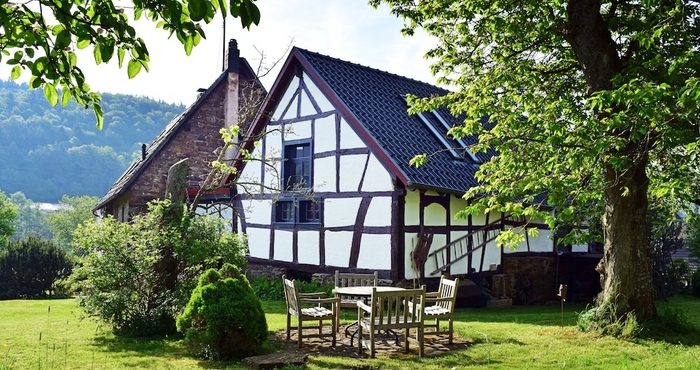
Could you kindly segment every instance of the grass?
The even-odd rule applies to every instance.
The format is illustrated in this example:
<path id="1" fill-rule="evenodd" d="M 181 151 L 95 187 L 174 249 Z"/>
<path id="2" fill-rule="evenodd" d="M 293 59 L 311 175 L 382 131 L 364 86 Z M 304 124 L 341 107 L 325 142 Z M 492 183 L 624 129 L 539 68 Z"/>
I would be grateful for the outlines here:
<path id="1" fill-rule="evenodd" d="M 412 354 L 373 359 L 351 359 L 342 357 L 311 355 L 308 368 L 313 369 L 410 369 L 415 368 L 428 369 L 576 369 L 583 368 L 606 369 L 700 369 L 700 330 L 690 330 L 680 333 L 668 330 L 685 314 L 685 323 L 700 323 L 700 298 L 680 296 L 667 303 L 659 303 L 660 311 L 666 312 L 663 319 L 656 323 L 653 331 L 643 330 L 640 337 L 628 341 L 575 331 L 576 313 L 585 310 L 584 305 L 566 304 L 563 327 L 560 305 L 493 309 L 458 309 L 455 330 L 461 338 L 474 344 L 465 350 L 421 359 Z M 140 339 L 126 339 L 114 337 L 106 328 L 80 316 L 81 310 L 73 300 L 48 300 L 44 301 L 0 301 L 0 370 L 15 369 L 245 369 L 240 364 L 200 361 L 188 356 L 179 337 Z M 263 302 L 270 330 L 275 331 L 285 329 L 284 302 Z M 346 309 L 343 313 L 343 321 L 351 321 L 355 313 Z"/>

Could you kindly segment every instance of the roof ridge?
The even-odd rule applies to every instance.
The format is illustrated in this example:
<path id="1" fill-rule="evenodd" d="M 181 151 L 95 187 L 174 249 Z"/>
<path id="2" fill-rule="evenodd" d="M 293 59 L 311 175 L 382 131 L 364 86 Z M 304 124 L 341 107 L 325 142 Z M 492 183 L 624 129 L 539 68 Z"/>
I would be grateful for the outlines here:
<path id="1" fill-rule="evenodd" d="M 321 53 L 298 47 L 294 46 L 293 49 L 296 49 L 304 53 L 315 55 L 323 58 L 335 61 L 369 70 L 393 77 L 411 81 L 425 85 L 437 89 L 441 90 L 445 93 L 451 92 L 445 88 L 409 77 L 386 71 L 373 67 L 367 66 L 354 62 L 327 55 Z"/>

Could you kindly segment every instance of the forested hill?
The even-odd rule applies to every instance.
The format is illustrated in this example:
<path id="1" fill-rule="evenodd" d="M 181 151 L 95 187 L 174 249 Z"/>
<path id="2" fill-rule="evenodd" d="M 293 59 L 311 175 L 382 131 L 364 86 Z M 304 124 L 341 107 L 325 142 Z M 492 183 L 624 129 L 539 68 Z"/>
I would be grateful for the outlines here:
<path id="1" fill-rule="evenodd" d="M 0 79 L 0 189 L 7 195 L 20 191 L 35 202 L 57 202 L 64 194 L 71 196 L 89 195 L 101 197 L 126 169 L 135 157 L 140 154 L 142 143 L 150 143 L 174 116 L 186 108 L 182 105 L 168 104 L 147 98 L 118 94 L 102 94 L 102 105 L 104 112 L 104 128 L 100 131 L 95 127 L 96 121 L 92 110 L 82 108 L 73 101 L 65 107 L 51 107 L 40 89 L 30 90 L 26 84 L 21 85 Z"/>

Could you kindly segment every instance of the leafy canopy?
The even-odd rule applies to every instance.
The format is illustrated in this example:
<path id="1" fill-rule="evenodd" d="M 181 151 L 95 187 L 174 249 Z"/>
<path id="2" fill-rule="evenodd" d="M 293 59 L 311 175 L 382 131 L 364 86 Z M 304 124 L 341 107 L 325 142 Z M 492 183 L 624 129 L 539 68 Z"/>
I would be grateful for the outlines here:
<path id="1" fill-rule="evenodd" d="M 15 232 L 14 221 L 18 214 L 18 206 L 15 204 L 0 190 L 0 248 L 4 247 L 11 237 Z"/>
<path id="2" fill-rule="evenodd" d="M 116 5 L 112 0 L 40 0 L 36 2 L 0 2 L 0 60 L 12 66 L 11 77 L 15 81 L 25 70 L 32 74 L 29 82 L 30 88 L 42 88 L 47 99 L 54 107 L 60 101 L 65 107 L 72 98 L 80 105 L 94 108 L 98 128 L 102 128 L 103 118 L 99 95 L 91 91 L 79 66 L 75 49 L 92 48 L 95 64 L 108 63 L 115 57 L 121 69 L 126 61 L 128 78 L 133 78 L 143 69 L 148 70 L 149 54 L 146 44 L 137 34 L 131 23 L 144 17 L 177 38 L 183 45 L 187 56 L 205 35 L 198 22 L 210 23 L 218 11 L 225 17 L 228 13 L 240 19 L 242 26 L 246 28 L 259 23 L 260 14 L 254 0 L 232 0 L 228 3 L 224 0 L 132 0 L 129 6 Z M 125 8 L 133 8 L 133 21 L 125 13 Z"/>
<path id="3" fill-rule="evenodd" d="M 453 127 L 450 133 L 456 137 L 479 133 L 480 141 L 472 150 L 494 149 L 500 154 L 482 165 L 477 175 L 482 184 L 468 191 L 464 197 L 478 199 L 466 212 L 471 213 L 494 209 L 519 215 L 542 216 L 552 228 L 557 222 L 582 223 L 589 208 L 603 201 L 605 192 L 638 163 L 648 174 L 651 200 L 668 197 L 691 201 L 698 200 L 699 137 L 700 83 L 697 72 L 700 65 L 700 45 L 699 3 L 692 1 L 532 1 L 510 0 L 505 1 L 371 0 L 371 5 L 390 4 L 393 13 L 405 19 L 404 34 L 413 34 L 418 27 L 437 38 L 439 44 L 425 55 L 434 59 L 433 72 L 441 76 L 440 82 L 455 87 L 452 92 L 444 96 L 410 100 L 414 112 L 447 105 L 453 114 L 465 116 L 464 126 Z M 538 206 L 544 199 L 559 210 L 556 216 L 543 212 Z M 483 127 L 479 122 L 486 115 L 494 127 Z M 606 53 L 585 54 L 590 50 L 601 50 Z M 622 186 L 623 198 L 631 190 Z M 614 180 L 604 174 L 607 169 L 613 174 Z M 585 42 L 603 43 L 593 47 Z"/>

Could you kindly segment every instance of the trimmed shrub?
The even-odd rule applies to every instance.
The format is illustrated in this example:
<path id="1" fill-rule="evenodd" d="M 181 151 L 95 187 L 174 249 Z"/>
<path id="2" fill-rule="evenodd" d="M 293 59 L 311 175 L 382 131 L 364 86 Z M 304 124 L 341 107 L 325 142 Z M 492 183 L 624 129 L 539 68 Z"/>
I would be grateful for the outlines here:
<path id="1" fill-rule="evenodd" d="M 260 301 L 255 295 L 248 280 L 234 265 L 226 264 L 220 270 L 210 269 L 200 277 L 198 286 L 194 290 L 184 313 L 177 318 L 177 329 L 186 335 L 185 343 L 195 355 L 212 360 L 238 358 L 257 353 L 267 340 L 268 332 L 266 319 Z"/>
<path id="2" fill-rule="evenodd" d="M 70 275 L 73 266 L 65 251 L 54 243 L 36 236 L 31 235 L 24 239 L 10 242 L 6 248 L 0 248 L 0 299 L 34 298 L 53 297 L 53 288 L 55 282 Z"/>

